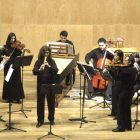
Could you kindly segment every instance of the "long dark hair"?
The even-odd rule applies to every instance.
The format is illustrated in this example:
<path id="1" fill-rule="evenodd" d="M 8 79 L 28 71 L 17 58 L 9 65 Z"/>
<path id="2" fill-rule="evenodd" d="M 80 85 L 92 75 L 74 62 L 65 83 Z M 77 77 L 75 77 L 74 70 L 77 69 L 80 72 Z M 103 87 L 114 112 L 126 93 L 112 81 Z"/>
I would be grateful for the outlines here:
<path id="1" fill-rule="evenodd" d="M 122 64 L 123 62 L 123 51 L 118 49 L 117 51 L 116 49 L 114 53 L 117 53 L 118 57 L 119 55 L 119 60 L 120 60 Z"/>
<path id="2" fill-rule="evenodd" d="M 38 60 L 44 60 L 45 56 L 45 51 L 49 51 L 49 54 L 47 59 L 52 59 L 51 52 L 51 50 L 48 46 L 44 45 L 40 50 L 38 56 Z"/>
<path id="3" fill-rule="evenodd" d="M 15 33 L 10 33 L 7 38 L 6 44 L 7 46 L 11 46 L 11 39 L 14 35 L 15 36 L 15 40 L 16 42 L 16 37 Z"/>

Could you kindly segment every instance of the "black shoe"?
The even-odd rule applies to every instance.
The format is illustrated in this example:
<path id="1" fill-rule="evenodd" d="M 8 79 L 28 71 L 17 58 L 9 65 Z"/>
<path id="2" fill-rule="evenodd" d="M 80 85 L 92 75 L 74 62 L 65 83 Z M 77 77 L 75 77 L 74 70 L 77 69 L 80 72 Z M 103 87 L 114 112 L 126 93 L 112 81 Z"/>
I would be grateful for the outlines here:
<path id="1" fill-rule="evenodd" d="M 107 115 L 110 116 L 115 116 L 117 115 L 111 114 Z"/>
<path id="2" fill-rule="evenodd" d="M 117 120 L 117 116 L 116 115 L 113 119 L 113 120 Z"/>
<path id="3" fill-rule="evenodd" d="M 88 96 L 88 100 L 89 99 L 96 97 L 96 95 L 93 91 L 92 93 L 91 91 L 90 96 Z"/>
<path id="4" fill-rule="evenodd" d="M 10 100 L 6 101 L 6 103 L 12 103 L 13 101 L 14 100 Z"/>
<path id="5" fill-rule="evenodd" d="M 112 101 L 112 98 L 110 97 L 105 97 L 105 100 L 110 101 Z"/>
<path id="6" fill-rule="evenodd" d="M 55 125 L 54 121 L 51 121 L 50 123 L 51 125 Z"/>
<path id="7" fill-rule="evenodd" d="M 38 122 L 36 126 L 38 128 L 42 126 L 44 124 L 40 122 Z"/>
<path id="8" fill-rule="evenodd" d="M 121 129 L 115 128 L 117 129 L 113 129 L 112 132 L 124 132 L 125 130 L 126 129 Z"/>
<path id="9" fill-rule="evenodd" d="M 17 100 L 17 104 L 21 104 L 21 101 L 19 100 Z"/>
<path id="10" fill-rule="evenodd" d="M 125 128 L 125 129 L 131 131 L 132 129 L 132 127 L 130 126 L 126 127 Z"/>

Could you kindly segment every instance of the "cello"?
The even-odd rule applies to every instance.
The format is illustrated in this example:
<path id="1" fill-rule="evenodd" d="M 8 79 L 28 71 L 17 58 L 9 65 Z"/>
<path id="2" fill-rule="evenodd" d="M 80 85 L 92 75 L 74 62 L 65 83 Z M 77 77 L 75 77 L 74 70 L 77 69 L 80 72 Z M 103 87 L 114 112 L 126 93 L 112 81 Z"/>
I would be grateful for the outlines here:
<path id="1" fill-rule="evenodd" d="M 105 89 L 106 86 L 108 85 L 109 81 L 105 81 L 101 75 L 101 74 L 98 70 L 95 76 L 94 76 L 92 80 L 92 84 L 94 88 Z M 102 70 L 106 67 L 104 66 L 106 65 L 112 61 L 106 58 L 107 50 L 108 46 L 109 48 L 110 42 L 107 47 L 103 58 L 100 58 L 97 63 L 97 67 Z"/>

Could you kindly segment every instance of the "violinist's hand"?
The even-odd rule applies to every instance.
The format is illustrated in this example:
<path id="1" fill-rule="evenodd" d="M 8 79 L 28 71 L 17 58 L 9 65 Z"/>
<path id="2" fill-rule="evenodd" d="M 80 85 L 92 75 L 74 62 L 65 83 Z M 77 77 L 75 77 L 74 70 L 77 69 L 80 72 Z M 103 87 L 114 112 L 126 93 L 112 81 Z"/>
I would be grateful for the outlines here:
<path id="1" fill-rule="evenodd" d="M 138 71 L 140 69 L 138 64 L 135 62 L 133 65 L 137 70 Z"/>
<path id="2" fill-rule="evenodd" d="M 32 52 L 28 49 L 27 48 L 23 48 L 23 51 L 28 51 L 26 52 L 30 53 Z"/>
<path id="3" fill-rule="evenodd" d="M 2 57 L 6 60 L 9 60 L 10 57 L 8 56 Z"/>

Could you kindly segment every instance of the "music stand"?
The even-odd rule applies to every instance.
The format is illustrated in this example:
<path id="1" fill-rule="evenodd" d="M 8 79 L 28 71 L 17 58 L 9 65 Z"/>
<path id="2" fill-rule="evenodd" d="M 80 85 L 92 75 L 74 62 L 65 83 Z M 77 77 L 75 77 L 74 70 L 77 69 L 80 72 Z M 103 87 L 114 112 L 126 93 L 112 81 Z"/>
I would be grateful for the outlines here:
<path id="1" fill-rule="evenodd" d="M 83 68 L 84 76 L 84 84 L 83 97 L 82 111 L 82 116 L 81 120 L 80 129 L 82 126 L 82 122 L 89 123 L 87 122 L 92 122 L 96 123 L 96 121 L 86 121 L 85 118 L 87 117 L 83 117 L 84 113 L 84 107 L 85 97 L 85 93 L 86 79 L 88 76 L 89 80 L 92 80 L 91 76 L 88 74 L 96 75 L 96 74 L 93 68 L 92 67 L 81 64 L 82 70 Z"/>
<path id="2" fill-rule="evenodd" d="M 138 100 L 139 94 L 137 90 L 137 99 L 136 97 L 137 101 L 136 113 L 136 117 L 135 121 L 134 119 L 135 123 L 133 127 L 133 129 L 134 129 L 138 121 L 139 123 L 140 121 L 138 118 L 138 103 L 139 105 Z"/>
<path id="3" fill-rule="evenodd" d="M 22 69 L 22 77 L 21 79 L 22 83 L 22 87 L 23 85 L 23 67 L 25 66 L 29 66 L 31 63 L 33 56 L 34 55 L 29 55 L 27 56 L 19 56 L 15 58 L 13 65 L 13 67 L 20 67 L 21 65 Z M 22 98 L 21 110 L 16 111 L 12 111 L 12 112 L 16 112 L 20 111 L 25 115 L 26 119 L 27 117 L 24 111 L 30 111 L 31 113 L 31 110 L 24 110 L 23 107 L 23 100 Z"/>
<path id="4" fill-rule="evenodd" d="M 77 62 L 76 66 L 78 67 L 80 74 L 80 94 L 79 92 L 80 98 L 80 118 L 68 119 L 71 121 L 81 121 L 82 120 L 81 115 L 81 75 L 85 76 L 84 75 L 84 72 L 80 62 Z M 82 117 L 85 119 L 87 117 Z"/>
<path id="5" fill-rule="evenodd" d="M 5 120 L 1 119 L 2 117 L 1 115 L 0 117 L 0 121 L 5 122 L 7 122 Z"/>
<path id="6" fill-rule="evenodd" d="M 105 108 L 105 105 L 107 105 L 109 109 L 110 108 L 111 109 L 108 103 L 106 102 L 105 97 L 105 92 L 107 88 L 106 84 L 106 80 L 107 80 L 111 81 L 112 79 L 111 75 L 108 73 L 103 74 L 102 72 L 103 70 L 99 68 L 97 68 L 104 79 L 105 81 L 105 85 L 104 83 L 105 88 L 104 93 L 104 100 L 101 102 L 93 106 L 89 107 L 89 109 L 94 108 L 92 107 L 98 106 L 103 103 L 104 104 L 103 108 Z"/>
<path id="7" fill-rule="evenodd" d="M 28 132 L 24 130 L 11 127 L 11 108 L 12 104 L 13 103 L 9 102 L 9 124 L 10 125 L 6 124 L 7 128 L 0 131 L 0 132 L 8 130 L 12 130 L 13 129 L 25 132 Z"/>
<path id="8" fill-rule="evenodd" d="M 56 85 L 46 84 L 42 84 L 41 87 L 41 94 L 62 94 L 63 85 Z M 44 137 L 51 135 L 64 139 L 66 138 L 64 138 L 59 136 L 52 133 L 51 130 L 51 121 L 50 124 L 50 132 L 48 132 L 48 134 L 43 136 L 39 138 L 38 139 L 38 140 Z"/>

